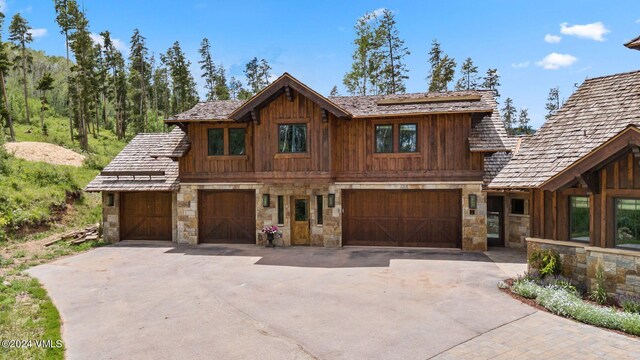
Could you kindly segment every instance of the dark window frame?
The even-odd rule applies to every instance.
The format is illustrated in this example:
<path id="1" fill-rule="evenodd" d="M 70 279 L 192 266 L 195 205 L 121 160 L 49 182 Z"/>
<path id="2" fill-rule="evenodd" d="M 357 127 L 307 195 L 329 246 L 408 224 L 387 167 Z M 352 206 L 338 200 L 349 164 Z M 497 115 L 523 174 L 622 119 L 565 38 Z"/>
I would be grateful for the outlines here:
<path id="1" fill-rule="evenodd" d="M 280 123 L 276 124 L 277 154 L 307 154 L 309 151 L 309 140 L 308 123 L 302 122 L 294 122 L 290 123 Z M 304 130 L 305 138 L 305 147 L 304 151 L 292 151 L 291 147 L 292 143 L 288 146 L 290 147 L 289 151 L 284 151 L 281 145 L 280 136 L 281 127 L 285 127 L 283 126 L 288 126 L 292 127 L 291 136 L 293 136 L 293 129 L 297 126 L 304 126 L 305 132 Z"/>
<path id="2" fill-rule="evenodd" d="M 398 129 L 398 134 L 397 138 L 398 144 L 397 146 L 398 150 L 397 152 L 402 153 L 417 153 L 419 148 L 418 123 L 399 123 L 398 125 L 397 123 Z M 402 151 L 401 148 L 401 139 L 402 129 L 401 131 L 402 126 L 406 126 L 408 125 L 413 125 L 415 128 L 415 149 L 412 151 Z"/>
<path id="3" fill-rule="evenodd" d="M 227 151 L 229 156 L 245 156 L 246 154 L 246 150 L 247 146 L 246 141 L 246 135 L 247 133 L 246 128 L 242 127 L 232 127 L 227 129 L 228 135 Z M 232 153 L 232 147 L 231 149 L 232 143 L 231 139 L 232 137 L 232 132 L 236 132 L 237 131 L 242 131 L 243 144 L 242 147 L 242 153 L 238 154 Z"/>
<path id="4" fill-rule="evenodd" d="M 224 139 L 225 137 L 224 132 L 224 128 L 208 128 L 207 131 L 207 152 L 208 156 L 224 156 L 225 154 L 225 143 Z M 221 139 L 222 144 L 221 149 L 221 153 L 212 153 L 212 148 L 211 143 L 212 135 L 215 131 L 217 133 L 219 132 L 222 138 Z"/>
<path id="5" fill-rule="evenodd" d="M 285 209 L 284 196 L 282 195 L 278 195 L 277 198 L 277 209 L 278 225 L 280 225 L 284 226 L 285 222 L 285 215 L 284 217 Z"/>
<path id="6" fill-rule="evenodd" d="M 317 195 L 316 200 L 316 212 L 317 210 L 316 219 L 317 225 L 323 225 L 323 210 L 324 206 L 323 195 Z"/>
<path id="7" fill-rule="evenodd" d="M 395 147 L 395 128 L 394 124 L 375 124 L 374 127 L 374 152 L 378 154 L 387 154 L 394 153 Z M 378 128 L 381 127 L 390 127 L 391 129 L 391 135 L 390 137 L 391 141 L 391 147 L 390 151 L 379 151 L 378 148 Z"/>
<path id="8" fill-rule="evenodd" d="M 510 213 L 512 215 L 526 215 L 526 199 L 516 198 L 511 198 L 511 202 Z M 519 210 L 518 212 L 514 211 L 516 207 L 517 208 L 520 208 L 520 206 L 514 206 L 514 205 L 516 201 L 522 201 L 522 209 L 521 213 Z"/>
<path id="9" fill-rule="evenodd" d="M 624 246 L 626 244 L 618 245 L 618 232 L 619 228 L 618 227 L 618 200 L 629 200 L 640 201 L 640 198 L 636 197 L 621 196 L 619 197 L 613 197 L 613 226 L 614 230 L 613 239 L 613 244 L 614 248 L 624 249 L 625 250 L 640 251 L 640 248 Z"/>
<path id="10" fill-rule="evenodd" d="M 569 195 L 567 201 L 568 199 L 568 240 L 573 241 L 584 243 L 590 243 L 592 238 L 591 229 L 591 200 L 589 196 L 581 195 Z M 587 199 L 587 228 L 588 238 L 587 240 L 574 238 L 573 235 L 574 231 L 573 226 L 573 219 L 574 215 L 572 210 L 574 209 L 573 204 L 573 200 L 577 198 L 582 198 Z"/>
<path id="11" fill-rule="evenodd" d="M 234 126 L 230 127 L 207 127 L 207 156 L 219 158 L 226 157 L 238 158 L 242 158 L 247 156 L 247 127 Z M 236 130 L 236 129 L 244 131 L 244 154 L 231 154 L 231 130 Z M 210 150 L 210 133 L 213 131 L 222 131 L 222 154 L 212 154 Z"/>

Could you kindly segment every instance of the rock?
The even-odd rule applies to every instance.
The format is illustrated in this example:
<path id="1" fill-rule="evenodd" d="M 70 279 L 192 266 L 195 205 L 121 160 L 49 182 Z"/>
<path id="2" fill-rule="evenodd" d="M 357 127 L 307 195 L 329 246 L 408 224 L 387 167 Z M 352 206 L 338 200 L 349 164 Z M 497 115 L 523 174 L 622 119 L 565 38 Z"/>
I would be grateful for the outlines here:
<path id="1" fill-rule="evenodd" d="M 6 281 L 3 281 L 2 285 L 6 287 L 10 287 L 11 286 L 11 282 L 7 281 L 9 280 L 4 280 Z"/>

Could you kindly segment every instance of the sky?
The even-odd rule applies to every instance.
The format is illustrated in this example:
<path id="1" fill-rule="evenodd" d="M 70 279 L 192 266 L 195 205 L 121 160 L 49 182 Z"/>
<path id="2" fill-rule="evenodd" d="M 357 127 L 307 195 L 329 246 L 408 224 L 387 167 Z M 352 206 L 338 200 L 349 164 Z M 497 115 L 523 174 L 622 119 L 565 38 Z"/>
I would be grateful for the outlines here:
<path id="1" fill-rule="evenodd" d="M 626 49 L 622 44 L 640 35 L 640 0 L 601 1 L 581 0 L 527 1 L 490 0 L 476 1 L 451 0 L 445 1 L 295 1 L 115 0 L 77 0 L 86 10 L 92 32 L 110 31 L 113 38 L 120 40 L 119 47 L 126 52 L 133 28 L 138 28 L 147 39 L 148 49 L 158 55 L 178 40 L 192 63 L 192 70 L 203 95 L 198 59 L 198 46 L 205 36 L 211 41 L 214 60 L 224 65 L 229 76 L 244 79 L 243 66 L 254 57 L 265 58 L 272 65 L 274 76 L 288 72 L 325 96 L 337 84 L 341 94 L 346 94 L 341 79 L 351 66 L 355 21 L 365 13 L 387 8 L 395 14 L 398 29 L 411 53 L 405 60 L 408 71 L 407 92 L 425 92 L 427 87 L 428 55 L 432 39 L 438 39 L 444 52 L 460 64 L 470 56 L 483 74 L 488 68 L 497 68 L 501 77 L 500 102 L 511 96 L 516 108 L 528 108 L 532 126 L 537 129 L 543 122 L 546 111 L 544 107 L 550 88 L 559 86 L 561 99 L 566 100 L 580 83 L 589 78 L 640 69 L 640 52 Z M 52 0 L 0 0 L 0 10 L 9 18 L 19 11 L 29 22 L 35 39 L 31 46 L 52 55 L 65 55 L 65 42 L 55 21 L 55 13 Z"/>

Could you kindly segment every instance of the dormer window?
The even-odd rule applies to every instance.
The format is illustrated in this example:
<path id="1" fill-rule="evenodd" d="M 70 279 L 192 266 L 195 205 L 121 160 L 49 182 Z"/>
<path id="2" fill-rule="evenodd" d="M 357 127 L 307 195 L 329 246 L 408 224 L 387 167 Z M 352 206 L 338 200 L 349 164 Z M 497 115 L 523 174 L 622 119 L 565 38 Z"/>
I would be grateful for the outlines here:
<path id="1" fill-rule="evenodd" d="M 278 153 L 305 153 L 307 150 L 307 129 L 306 124 L 280 124 L 278 127 L 278 135 L 279 139 L 278 148 Z"/>

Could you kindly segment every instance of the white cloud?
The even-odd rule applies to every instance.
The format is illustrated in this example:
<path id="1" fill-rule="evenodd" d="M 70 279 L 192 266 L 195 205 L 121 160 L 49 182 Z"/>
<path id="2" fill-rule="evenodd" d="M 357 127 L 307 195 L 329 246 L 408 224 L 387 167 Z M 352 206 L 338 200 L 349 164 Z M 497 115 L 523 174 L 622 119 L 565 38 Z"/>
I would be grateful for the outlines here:
<path id="1" fill-rule="evenodd" d="M 593 40 L 598 41 L 605 41 L 604 35 L 610 32 L 601 21 L 589 24 L 581 25 L 575 25 L 569 26 L 568 23 L 564 23 L 560 24 L 561 29 L 560 32 L 565 35 L 570 35 Z"/>
<path id="2" fill-rule="evenodd" d="M 0 12 L 5 12 L 7 8 L 6 0 L 0 0 Z"/>
<path id="3" fill-rule="evenodd" d="M 546 34 L 544 38 L 544 41 L 548 43 L 558 43 L 561 41 L 562 37 L 557 35 L 547 34 Z"/>
<path id="4" fill-rule="evenodd" d="M 122 52 L 128 55 L 129 49 L 126 44 L 119 39 L 115 38 L 111 38 L 111 40 L 115 48 Z M 101 35 L 94 33 L 90 33 L 90 37 L 95 44 L 105 45 L 103 43 L 103 39 Z"/>
<path id="5" fill-rule="evenodd" d="M 33 28 L 29 30 L 29 32 L 34 39 L 37 39 L 47 35 L 47 31 L 48 32 L 46 28 Z"/>
<path id="6" fill-rule="evenodd" d="M 554 70 L 558 69 L 562 67 L 567 67 L 575 63 L 578 59 L 572 55 L 566 54 L 561 54 L 553 52 L 544 57 L 544 58 L 536 63 L 536 65 L 544 68 L 545 69 Z"/>
<path id="7" fill-rule="evenodd" d="M 524 62 L 511 64 L 513 65 L 510 65 L 514 68 L 525 68 L 529 66 L 530 64 L 529 60 Z"/>

